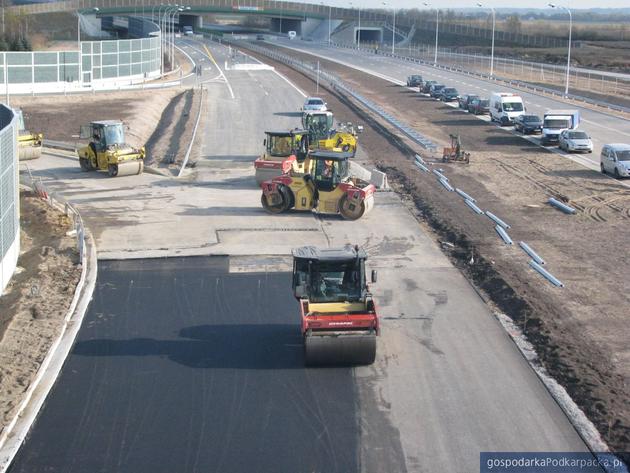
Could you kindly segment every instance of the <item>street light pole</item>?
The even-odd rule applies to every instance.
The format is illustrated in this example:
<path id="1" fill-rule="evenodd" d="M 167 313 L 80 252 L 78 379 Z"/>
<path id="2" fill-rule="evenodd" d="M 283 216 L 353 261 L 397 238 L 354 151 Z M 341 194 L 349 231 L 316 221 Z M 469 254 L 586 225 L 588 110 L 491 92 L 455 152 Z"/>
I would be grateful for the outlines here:
<path id="1" fill-rule="evenodd" d="M 565 92 L 565 96 L 568 96 L 569 91 L 570 71 L 571 44 L 572 38 L 572 14 L 570 9 L 566 7 L 560 5 L 556 5 L 552 3 L 548 3 L 551 8 L 555 8 L 557 7 L 566 10 L 569 16 L 569 32 L 568 45 L 567 64 L 566 73 Z"/>
<path id="2" fill-rule="evenodd" d="M 332 5 L 329 5 L 329 18 L 328 39 L 329 47 L 331 44 L 331 23 L 332 9 Z"/>
<path id="3" fill-rule="evenodd" d="M 495 27 L 496 21 L 495 10 L 493 7 L 489 7 L 492 13 L 492 39 L 491 54 L 490 77 L 493 77 L 494 58 L 495 36 Z M 484 6 L 480 3 L 476 3 L 478 7 L 482 8 Z"/>
<path id="4" fill-rule="evenodd" d="M 434 64 L 434 66 L 437 66 L 438 47 L 439 27 L 439 9 L 436 9 L 436 24 L 435 43 Z M 432 5 L 426 2 L 423 2 L 423 5 L 429 7 Z"/>

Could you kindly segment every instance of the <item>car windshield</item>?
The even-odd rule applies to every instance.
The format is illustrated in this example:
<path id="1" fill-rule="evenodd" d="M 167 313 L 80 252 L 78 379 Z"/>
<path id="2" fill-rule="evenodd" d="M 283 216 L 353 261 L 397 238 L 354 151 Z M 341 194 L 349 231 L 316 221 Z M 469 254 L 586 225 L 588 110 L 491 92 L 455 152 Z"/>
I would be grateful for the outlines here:
<path id="1" fill-rule="evenodd" d="M 124 144 L 124 138 L 123 127 L 119 125 L 114 125 L 110 126 L 104 126 L 105 140 L 106 146 L 110 146 L 116 144 Z"/>
<path id="2" fill-rule="evenodd" d="M 523 104 L 520 102 L 505 102 L 504 101 L 503 106 L 504 111 L 509 112 L 516 112 L 523 111 Z"/>
<path id="3" fill-rule="evenodd" d="M 617 151 L 616 154 L 619 161 L 630 161 L 630 150 L 624 150 L 620 151 Z"/>
<path id="4" fill-rule="evenodd" d="M 569 133 L 568 134 L 568 138 L 571 139 L 589 139 L 588 135 L 584 132 L 571 132 Z"/>
<path id="5" fill-rule="evenodd" d="M 306 103 L 309 105 L 323 105 L 323 100 L 319 99 L 311 99 Z"/>
<path id="6" fill-rule="evenodd" d="M 544 124 L 546 128 L 556 129 L 560 129 L 567 128 L 568 126 L 568 120 L 562 119 L 545 119 Z"/>
<path id="7" fill-rule="evenodd" d="M 445 86 L 443 85 L 434 85 L 433 87 L 436 91 L 444 89 Z"/>
<path id="8" fill-rule="evenodd" d="M 421 78 L 421 76 L 419 75 L 413 75 L 411 76 L 412 80 L 420 80 Z"/>
<path id="9" fill-rule="evenodd" d="M 445 88 L 444 91 L 444 93 L 453 94 L 457 94 L 457 90 L 454 88 Z"/>
<path id="10" fill-rule="evenodd" d="M 523 116 L 522 120 L 525 122 L 539 122 L 540 120 L 541 119 L 537 116 L 533 115 L 525 115 L 527 116 Z"/>
<path id="11" fill-rule="evenodd" d="M 489 100 L 480 100 L 479 102 L 479 106 L 480 105 L 484 107 L 488 107 L 489 105 Z"/>
<path id="12" fill-rule="evenodd" d="M 315 303 L 330 302 L 349 302 L 361 300 L 362 284 L 361 268 L 359 260 L 352 260 L 347 262 L 319 262 L 312 268 L 311 279 L 311 295 L 310 300 Z"/>
<path id="13" fill-rule="evenodd" d="M 467 100 L 470 102 L 474 100 L 480 98 L 476 95 L 468 95 L 466 99 Z"/>

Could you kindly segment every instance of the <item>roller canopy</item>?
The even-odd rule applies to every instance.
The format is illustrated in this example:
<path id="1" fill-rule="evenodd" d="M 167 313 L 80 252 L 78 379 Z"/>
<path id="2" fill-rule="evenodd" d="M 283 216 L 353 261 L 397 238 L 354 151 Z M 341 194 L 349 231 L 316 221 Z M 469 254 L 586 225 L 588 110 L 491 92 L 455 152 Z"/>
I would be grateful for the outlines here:
<path id="1" fill-rule="evenodd" d="M 357 258 L 365 260 L 367 257 L 367 253 L 361 248 L 357 249 L 351 245 L 345 245 L 344 247 L 336 248 L 327 248 L 323 249 L 312 246 L 306 246 L 298 248 L 292 250 L 292 254 L 294 258 L 329 262 L 340 261 L 338 262 L 353 260 Z"/>

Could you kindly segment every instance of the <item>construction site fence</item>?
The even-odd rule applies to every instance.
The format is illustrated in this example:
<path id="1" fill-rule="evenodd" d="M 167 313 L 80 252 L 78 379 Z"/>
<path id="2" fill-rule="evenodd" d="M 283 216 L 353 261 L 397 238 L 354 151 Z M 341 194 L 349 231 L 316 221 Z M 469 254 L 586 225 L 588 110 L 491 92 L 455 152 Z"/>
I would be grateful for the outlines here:
<path id="1" fill-rule="evenodd" d="M 0 295 L 3 292 L 15 270 L 20 249 L 19 194 L 18 178 L 17 119 L 12 109 L 0 103 Z"/>

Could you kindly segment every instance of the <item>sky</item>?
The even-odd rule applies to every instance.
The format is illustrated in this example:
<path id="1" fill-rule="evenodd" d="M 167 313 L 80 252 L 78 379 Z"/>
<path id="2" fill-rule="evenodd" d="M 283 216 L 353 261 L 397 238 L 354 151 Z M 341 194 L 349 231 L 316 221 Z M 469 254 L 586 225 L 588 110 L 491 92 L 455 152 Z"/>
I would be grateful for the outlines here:
<path id="1" fill-rule="evenodd" d="M 560 0 L 555 3 L 574 9 L 603 8 L 626 8 L 630 7 L 630 1 L 626 0 Z M 479 3 L 496 8 L 504 8 L 508 7 L 521 8 L 525 7 L 538 8 L 545 8 L 549 2 L 537 0 L 524 2 L 521 0 L 486 0 Z M 470 8 L 475 7 L 478 0 L 453 0 L 446 2 L 435 0 L 434 1 L 426 0 L 426 3 L 437 5 L 442 9 Z M 425 8 L 422 0 L 418 1 L 406 0 L 385 0 L 389 8 Z M 383 0 L 359 0 L 352 3 L 359 4 L 366 8 L 383 8 Z M 348 1 L 338 0 L 327 0 L 323 2 L 324 4 L 342 7 L 348 7 Z M 307 1 L 307 3 L 321 3 L 315 0 Z"/>

